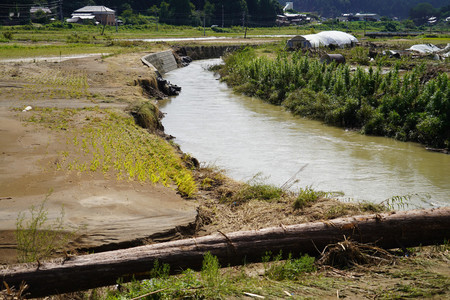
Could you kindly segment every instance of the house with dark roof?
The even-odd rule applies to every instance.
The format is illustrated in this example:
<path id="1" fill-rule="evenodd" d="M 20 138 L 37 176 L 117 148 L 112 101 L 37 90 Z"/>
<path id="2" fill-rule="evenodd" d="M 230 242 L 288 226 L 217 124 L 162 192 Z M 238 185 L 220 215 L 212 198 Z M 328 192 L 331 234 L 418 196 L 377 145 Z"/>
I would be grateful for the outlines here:
<path id="1" fill-rule="evenodd" d="M 115 11 L 111 9 L 104 6 L 86 6 L 74 11 L 71 18 L 66 20 L 69 23 L 83 23 L 87 21 L 92 21 L 97 24 L 108 25 L 115 25 Z"/>

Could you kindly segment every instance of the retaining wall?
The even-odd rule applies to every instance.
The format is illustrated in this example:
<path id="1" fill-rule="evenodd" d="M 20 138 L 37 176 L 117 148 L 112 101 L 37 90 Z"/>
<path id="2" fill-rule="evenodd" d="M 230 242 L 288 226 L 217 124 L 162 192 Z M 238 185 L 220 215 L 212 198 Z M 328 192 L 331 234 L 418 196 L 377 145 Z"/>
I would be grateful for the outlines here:
<path id="1" fill-rule="evenodd" d="M 177 63 L 173 54 L 172 50 L 161 51 L 163 52 L 154 53 L 150 54 L 141 58 L 142 62 L 151 68 L 153 68 L 157 70 L 160 74 L 164 74 L 178 68 Z"/>

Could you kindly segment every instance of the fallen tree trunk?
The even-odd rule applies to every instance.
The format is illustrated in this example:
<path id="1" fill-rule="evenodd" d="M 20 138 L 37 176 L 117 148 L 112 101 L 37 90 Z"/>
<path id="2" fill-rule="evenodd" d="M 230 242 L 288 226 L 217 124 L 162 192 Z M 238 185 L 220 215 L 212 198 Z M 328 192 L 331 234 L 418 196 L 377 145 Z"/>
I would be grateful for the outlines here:
<path id="1" fill-rule="evenodd" d="M 244 231 L 225 234 L 220 233 L 208 236 L 175 241 L 101 253 L 73 257 L 60 261 L 29 265 L 17 265 L 0 271 L 0 280 L 18 288 L 21 282 L 27 282 L 29 295 L 35 297 L 87 289 L 107 285 L 115 284 L 118 278 L 126 278 L 132 276 L 140 277 L 152 269 L 155 260 L 169 264 L 174 272 L 187 268 L 198 269 L 201 265 L 204 254 L 208 251 L 219 258 L 221 265 L 237 265 L 246 262 L 260 260 L 266 251 L 298 254 L 307 253 L 315 255 L 327 245 L 341 241 L 346 237 L 361 243 L 372 243 L 385 249 L 441 243 L 450 237 L 450 208 L 428 209 L 335 219 L 330 221 L 268 228 L 251 231 Z"/>

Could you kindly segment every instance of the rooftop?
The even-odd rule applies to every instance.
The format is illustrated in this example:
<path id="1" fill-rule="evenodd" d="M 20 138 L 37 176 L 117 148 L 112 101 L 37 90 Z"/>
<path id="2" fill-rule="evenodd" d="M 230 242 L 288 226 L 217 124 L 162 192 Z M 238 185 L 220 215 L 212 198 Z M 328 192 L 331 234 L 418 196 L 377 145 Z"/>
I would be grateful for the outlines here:
<path id="1" fill-rule="evenodd" d="M 94 13 L 92 12 L 101 13 L 114 13 L 115 11 L 111 9 L 104 6 L 86 6 L 74 11 L 74 13 Z"/>

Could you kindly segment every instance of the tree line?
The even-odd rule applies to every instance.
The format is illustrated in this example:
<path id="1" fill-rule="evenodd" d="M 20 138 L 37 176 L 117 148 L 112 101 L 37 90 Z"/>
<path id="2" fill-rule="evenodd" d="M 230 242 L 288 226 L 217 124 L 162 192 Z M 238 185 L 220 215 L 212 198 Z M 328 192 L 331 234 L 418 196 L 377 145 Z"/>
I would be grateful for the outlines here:
<path id="1" fill-rule="evenodd" d="M 271 26 L 275 25 L 276 15 L 281 12 L 281 7 L 276 0 L 191 0 L 166 0 L 160 1 L 156 0 L 154 1 L 145 1 L 146 7 L 140 5 L 136 5 L 138 1 L 134 1 L 134 5 L 130 3 L 127 10 L 133 10 L 133 13 L 145 14 L 155 16 L 163 23 L 177 25 L 190 25 L 194 26 L 203 25 L 209 26 L 214 25 L 225 27 L 242 25 L 253 26 Z"/>
<path id="2" fill-rule="evenodd" d="M 343 13 L 350 13 L 365 12 L 376 13 L 382 16 L 406 18 L 410 16 L 410 10 L 418 5 L 418 4 L 425 3 L 435 8 L 440 8 L 448 5 L 448 0 L 379 0 L 375 1 L 371 0 L 291 0 L 294 4 L 294 8 L 299 11 L 316 12 L 321 15 L 327 17 L 337 16 Z M 285 4 L 286 0 L 279 0 L 280 4 Z"/>
<path id="3" fill-rule="evenodd" d="M 52 13 L 46 16 L 59 19 L 61 7 L 64 18 L 70 17 L 73 11 L 88 5 L 104 5 L 116 11 L 116 15 L 129 24 L 142 24 L 159 21 L 163 23 L 176 25 L 207 26 L 216 25 L 220 27 L 241 26 L 257 27 L 274 26 L 277 14 L 281 14 L 286 1 L 282 0 L 74 0 L 70 1 L 58 0 L 13 0 L 7 3 L 0 4 L 0 21 L 7 23 L 16 20 L 18 25 L 29 22 L 32 17 L 29 10 L 31 6 L 44 6 L 50 8 Z M 404 18 L 408 17 L 418 25 L 426 24 L 427 20 L 433 16 L 442 19 L 450 16 L 450 7 L 447 0 L 412 0 L 381 0 L 375 1 L 363 0 L 293 0 L 296 11 L 307 12 L 313 12 L 324 17 L 335 17 L 343 13 L 366 12 L 377 13 L 382 16 Z"/>
<path id="4" fill-rule="evenodd" d="M 177 25 L 189 25 L 196 26 L 204 24 L 208 26 L 215 25 L 227 27 L 232 26 L 245 25 L 254 27 L 275 25 L 276 15 L 282 11 L 281 7 L 277 0 L 100 0 L 74 0 L 70 1 L 56 0 L 14 0 L 7 4 L 0 4 L 0 18 L 3 20 L 11 19 L 9 14 L 14 11 L 16 19 L 21 19 L 22 23 L 30 20 L 30 11 L 31 6 L 50 6 L 54 15 L 58 15 L 60 4 L 62 7 L 64 17 L 70 17 L 75 10 L 88 5 L 103 5 L 116 11 L 116 15 L 121 17 L 127 21 L 131 21 L 138 24 L 146 21 L 151 17 L 163 23 Z"/>

